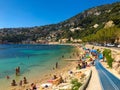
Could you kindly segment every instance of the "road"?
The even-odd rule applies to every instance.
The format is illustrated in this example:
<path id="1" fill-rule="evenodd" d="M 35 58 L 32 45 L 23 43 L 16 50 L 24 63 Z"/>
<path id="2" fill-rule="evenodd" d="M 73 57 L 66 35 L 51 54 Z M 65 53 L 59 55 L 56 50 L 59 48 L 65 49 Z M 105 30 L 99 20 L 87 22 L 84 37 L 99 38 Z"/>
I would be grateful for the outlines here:
<path id="1" fill-rule="evenodd" d="M 99 78 L 101 82 L 102 89 L 105 90 L 120 90 L 120 79 L 119 79 L 112 74 L 104 68 L 98 60 L 96 60 L 95 65 L 96 68 L 98 72 Z M 95 82 L 94 81 L 94 83 L 95 83 Z"/>

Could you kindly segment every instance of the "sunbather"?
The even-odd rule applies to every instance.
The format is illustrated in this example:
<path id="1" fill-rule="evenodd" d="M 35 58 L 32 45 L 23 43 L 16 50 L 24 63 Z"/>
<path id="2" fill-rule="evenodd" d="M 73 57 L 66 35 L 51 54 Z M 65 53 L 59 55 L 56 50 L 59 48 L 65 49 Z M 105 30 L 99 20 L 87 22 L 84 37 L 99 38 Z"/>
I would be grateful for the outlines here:
<path id="1" fill-rule="evenodd" d="M 61 77 L 57 77 L 55 74 L 52 79 L 53 80 L 48 80 L 48 82 L 53 83 L 51 84 L 57 85 L 63 81 L 62 77 L 60 76 Z"/>
<path id="2" fill-rule="evenodd" d="M 25 84 L 27 84 L 27 81 L 26 77 L 24 77 L 23 82 Z"/>
<path id="3" fill-rule="evenodd" d="M 16 86 L 17 85 L 15 80 L 13 80 L 11 84 L 11 86 Z"/>
<path id="4" fill-rule="evenodd" d="M 58 78 L 57 77 L 56 75 L 53 75 L 53 80 Z"/>

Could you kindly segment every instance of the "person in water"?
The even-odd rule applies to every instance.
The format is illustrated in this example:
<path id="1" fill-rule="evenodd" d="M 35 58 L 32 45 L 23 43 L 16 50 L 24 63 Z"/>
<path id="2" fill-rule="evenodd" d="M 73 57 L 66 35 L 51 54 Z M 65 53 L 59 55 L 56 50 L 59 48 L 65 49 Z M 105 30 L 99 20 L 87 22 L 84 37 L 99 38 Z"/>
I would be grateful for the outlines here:
<path id="1" fill-rule="evenodd" d="M 19 65 L 16 69 L 16 76 L 20 75 L 20 68 Z"/>
<path id="2" fill-rule="evenodd" d="M 9 79 L 11 78 L 7 75 L 6 78 Z"/>
<path id="3" fill-rule="evenodd" d="M 56 70 L 58 67 L 58 62 L 56 62 Z"/>
<path id="4" fill-rule="evenodd" d="M 62 58 L 64 58 L 64 55 L 62 55 Z"/>
<path id="5" fill-rule="evenodd" d="M 18 74 L 18 69 L 16 67 L 15 71 L 17 77 Z"/>
<path id="6" fill-rule="evenodd" d="M 18 74 L 20 74 L 20 67 L 18 65 Z"/>

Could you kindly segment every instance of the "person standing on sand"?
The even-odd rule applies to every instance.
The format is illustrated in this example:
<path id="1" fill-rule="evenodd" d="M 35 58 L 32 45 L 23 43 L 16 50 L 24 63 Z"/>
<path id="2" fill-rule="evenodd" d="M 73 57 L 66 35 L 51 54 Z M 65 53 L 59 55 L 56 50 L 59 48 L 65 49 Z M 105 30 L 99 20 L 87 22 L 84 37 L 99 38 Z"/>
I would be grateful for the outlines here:
<path id="1" fill-rule="evenodd" d="M 23 79 L 23 83 L 26 84 L 27 84 L 27 80 L 25 76 Z"/>
<path id="2" fill-rule="evenodd" d="M 17 85 L 15 80 L 13 80 L 11 84 L 11 86 L 16 86 Z"/>
<path id="3" fill-rule="evenodd" d="M 19 85 L 22 86 L 22 82 L 23 83 L 21 79 Z"/>

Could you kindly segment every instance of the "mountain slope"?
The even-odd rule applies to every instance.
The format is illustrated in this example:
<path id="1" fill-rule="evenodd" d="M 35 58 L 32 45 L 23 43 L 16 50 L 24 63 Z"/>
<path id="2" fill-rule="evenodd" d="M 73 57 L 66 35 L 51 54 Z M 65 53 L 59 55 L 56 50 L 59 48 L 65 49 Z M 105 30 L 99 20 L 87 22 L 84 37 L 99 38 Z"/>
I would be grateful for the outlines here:
<path id="1" fill-rule="evenodd" d="M 113 4 L 107 5 L 105 5 L 89 9 L 89 10 L 84 11 L 84 12 L 77 15 L 62 23 L 63 25 L 64 23 L 64 26 L 72 27 L 77 28 L 75 27 L 80 27 L 82 29 L 79 33 L 81 34 L 78 36 L 83 37 L 89 35 L 87 34 L 92 34 L 97 32 L 99 30 L 103 28 L 107 22 L 112 20 L 116 26 L 120 27 L 120 2 L 118 2 Z M 97 25 L 99 26 L 96 28 L 94 28 L 95 23 Z"/>
<path id="2" fill-rule="evenodd" d="M 81 13 L 69 19 L 64 21 L 57 24 L 46 25 L 44 26 L 40 26 L 28 28 L 5 28 L 0 30 L 0 38 L 2 41 L 6 41 L 6 40 L 10 42 L 21 42 L 23 40 L 28 40 L 26 39 L 34 40 L 34 41 L 38 39 L 38 38 L 43 39 L 45 40 L 49 38 L 54 41 L 55 41 L 61 38 L 71 38 L 69 37 L 77 38 L 81 38 L 86 36 L 90 34 L 96 33 L 97 31 L 101 29 L 105 26 L 107 22 L 112 21 L 115 26 L 120 27 L 120 2 L 116 2 L 116 3 L 105 5 L 100 6 L 92 8 Z"/>

